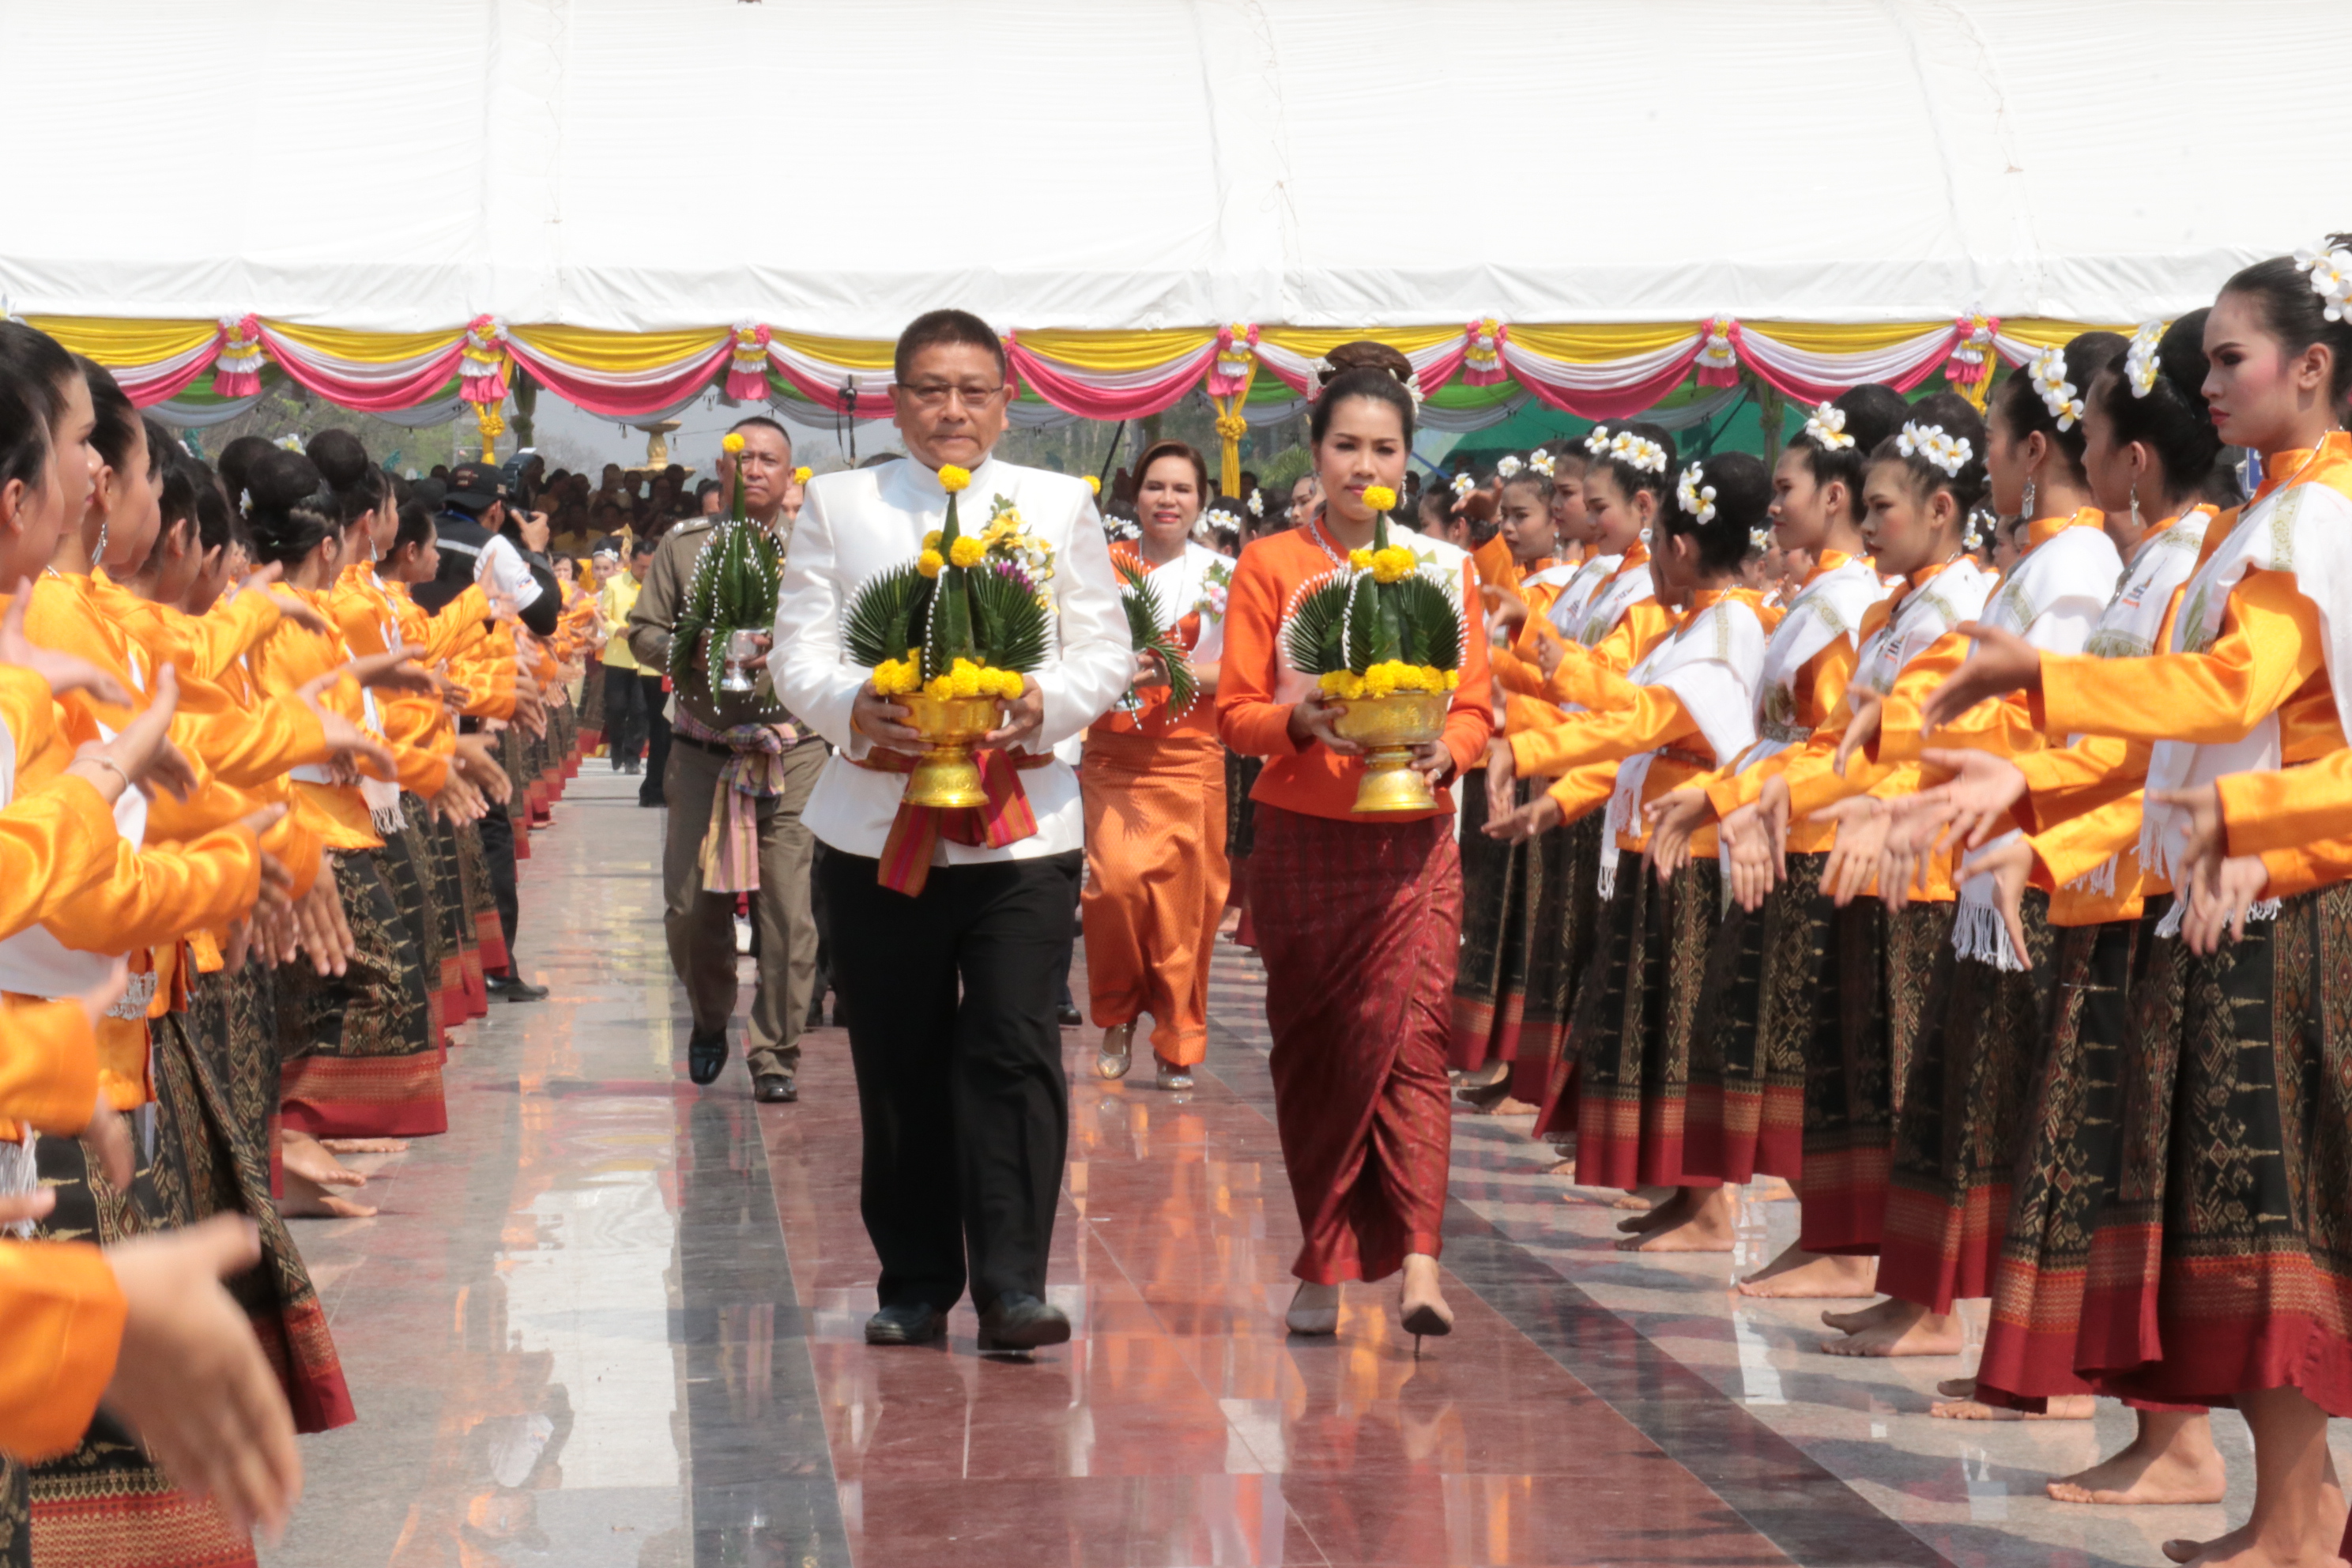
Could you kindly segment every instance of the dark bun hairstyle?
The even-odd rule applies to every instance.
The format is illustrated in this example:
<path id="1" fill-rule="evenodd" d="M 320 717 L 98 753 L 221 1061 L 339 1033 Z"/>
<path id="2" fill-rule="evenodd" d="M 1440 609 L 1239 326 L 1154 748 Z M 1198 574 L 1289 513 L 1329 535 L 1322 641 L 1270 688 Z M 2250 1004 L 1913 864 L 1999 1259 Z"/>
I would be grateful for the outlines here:
<path id="1" fill-rule="evenodd" d="M 329 427 L 311 436 L 305 451 L 336 497 L 338 518 L 346 527 L 383 504 L 389 490 L 387 477 L 370 461 L 363 445 L 352 432 L 341 427 Z"/>
<path id="2" fill-rule="evenodd" d="M 1647 490 L 1654 496 L 1660 516 L 1673 509 L 1675 484 L 1679 471 L 1676 450 L 1672 436 L 1663 427 L 1645 421 L 1619 426 L 1597 425 L 1581 446 L 1587 458 L 1587 478 L 1597 471 L 1608 471 L 1629 500 L 1639 491 Z M 1609 450 L 1610 444 L 1618 437 L 1636 437 L 1663 450 L 1664 461 L 1654 468 L 1635 464 L 1623 455 Z"/>
<path id="3" fill-rule="evenodd" d="M 89 392 L 95 420 L 89 443 L 104 461 L 120 474 L 131 459 L 135 439 L 142 437 L 140 414 L 110 371 L 85 357 L 76 356 Z"/>
<path id="4" fill-rule="evenodd" d="M 249 489 L 248 475 L 252 468 L 263 456 L 278 449 L 264 437 L 250 434 L 231 439 L 222 449 L 216 461 L 216 473 L 232 507 L 241 505 L 240 498 Z"/>
<path id="5" fill-rule="evenodd" d="M 252 536 L 254 555 L 260 564 L 284 563 L 291 570 L 325 541 L 340 538 L 342 529 L 334 495 L 312 460 L 301 454 L 272 447 L 254 461 L 247 470 L 244 489 L 250 500 L 245 515 Z"/>
<path id="6" fill-rule="evenodd" d="M 37 388 L 0 376 L 0 489 L 14 481 L 22 481 L 28 492 L 39 489 L 51 451 L 47 400 Z"/>
<path id="7" fill-rule="evenodd" d="M 194 512 L 197 542 L 200 550 L 226 549 L 238 533 L 231 509 L 211 468 L 191 458 L 182 463 L 195 481 Z"/>
<path id="8" fill-rule="evenodd" d="M 2179 318 L 2147 347 L 2143 337 L 2137 337 L 2101 389 L 2098 402 L 2118 444 L 2145 443 L 2161 464 L 2166 492 L 2178 497 L 2200 498 L 2223 449 L 2201 389 L 2210 369 L 2201 341 L 2210 309 L 2199 309 Z"/>
<path id="9" fill-rule="evenodd" d="M 151 564 L 174 529 L 185 523 L 189 545 L 201 551 L 202 526 L 199 512 L 202 492 L 213 488 L 211 479 L 191 459 L 182 457 L 163 465 L 158 494 L 160 523 L 148 560 Z M 151 443 L 154 433 L 151 426 Z"/>
<path id="10" fill-rule="evenodd" d="M 1324 356 L 1327 367 L 1318 373 L 1319 388 L 1316 393 L 1310 415 L 1310 443 L 1319 445 L 1326 437 L 1332 410 L 1343 402 L 1360 398 L 1385 403 L 1397 412 L 1405 439 L 1410 443 L 1415 430 L 1417 406 L 1412 390 L 1415 372 L 1407 356 L 1389 345 L 1370 340 L 1358 340 L 1339 345 Z"/>
<path id="11" fill-rule="evenodd" d="M 1910 476 L 1916 494 L 1924 501 L 1941 490 L 1950 493 L 1963 519 L 1984 499 L 1989 485 L 1984 458 L 1986 437 L 1984 420 L 1973 405 L 1956 393 L 1940 391 L 1913 405 L 1903 427 L 1871 452 L 1870 463 L 1900 463 Z M 1967 443 L 1968 457 L 1956 474 L 1949 474 L 1923 451 L 1903 451 L 1906 431 L 1926 431 L 1937 428 L 1948 437 Z"/>
<path id="12" fill-rule="evenodd" d="M 1807 468 L 1818 487 L 1841 482 L 1846 489 L 1850 519 L 1858 522 L 1866 511 L 1862 493 L 1871 456 L 1881 444 L 1896 434 L 1909 413 L 1909 404 L 1896 390 L 1882 384 L 1864 384 L 1850 388 L 1830 403 L 1844 417 L 1840 434 L 1848 438 L 1847 445 L 1827 445 L 1811 432 L 1810 421 L 1787 443 L 1790 448 L 1804 452 Z"/>
<path id="13" fill-rule="evenodd" d="M 1717 574 L 1737 570 L 1749 552 L 1752 532 L 1764 527 L 1772 498 L 1771 473 L 1760 458 L 1742 452 L 1727 452 L 1695 460 L 1677 474 L 1675 503 L 1661 515 L 1668 534 L 1696 536 L 1701 571 Z M 1699 513 L 1711 507 L 1713 514 L 1703 521 Z"/>
<path id="14" fill-rule="evenodd" d="M 2280 340 L 2288 356 L 2300 354 L 2316 342 L 2332 351 L 2331 408 L 2340 416 L 2352 398 L 2352 319 L 2330 321 L 2326 315 L 2327 302 L 2312 287 L 2310 274 L 2291 257 L 2277 257 L 2244 268 L 2222 286 L 2221 295 L 2241 294 L 2252 300 L 2265 328 Z M 2329 250 L 2352 249 L 2352 233 L 2328 235 L 2325 243 Z"/>
<path id="15" fill-rule="evenodd" d="M 80 362 L 49 336 L 20 321 L 0 319 L 0 383 L 14 385 L 39 412 L 45 440 L 67 410 L 69 380 L 81 374 Z"/>
<path id="16" fill-rule="evenodd" d="M 2043 434 L 2061 450 L 2073 480 L 2082 482 L 2085 434 L 2079 416 L 2053 410 L 2032 372 L 2042 363 L 2039 357 L 2026 367 L 2009 375 L 1996 395 L 1998 416 L 2013 438 L 2021 441 L 2037 431 Z M 2120 363 L 2130 345 L 2126 338 L 2110 331 L 2082 332 L 2055 352 L 2050 371 L 2074 390 L 2071 402 L 2085 401 L 2099 374 Z"/>

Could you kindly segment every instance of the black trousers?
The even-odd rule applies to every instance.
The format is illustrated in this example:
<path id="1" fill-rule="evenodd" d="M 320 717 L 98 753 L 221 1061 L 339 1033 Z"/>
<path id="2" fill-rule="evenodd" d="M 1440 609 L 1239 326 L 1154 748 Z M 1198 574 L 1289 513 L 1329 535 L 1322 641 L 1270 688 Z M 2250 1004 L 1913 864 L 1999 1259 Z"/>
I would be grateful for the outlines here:
<path id="1" fill-rule="evenodd" d="M 835 991 L 845 1002 L 864 1137 L 861 1213 L 883 1268 L 877 1294 L 882 1306 L 925 1302 L 944 1312 L 970 1288 L 975 1306 L 984 1310 L 1007 1291 L 1043 1298 L 1053 1225 L 1066 1152 L 1069 1108 L 1055 1004 L 1070 960 L 1072 900 L 1083 870 L 1083 853 L 931 869 L 923 894 L 914 900 L 877 884 L 877 860 L 828 849 L 818 865 L 834 941 L 830 953 Z"/>
<path id="2" fill-rule="evenodd" d="M 637 678 L 644 706 L 646 739 L 646 752 L 644 782 L 640 787 L 640 805 L 653 805 L 664 804 L 663 783 L 671 742 L 671 726 L 665 710 L 666 699 L 662 675 L 641 670 Z"/>
<path id="3" fill-rule="evenodd" d="M 493 901 L 501 923 L 509 955 L 509 974 L 519 974 L 515 954 L 519 931 L 519 909 L 514 831 L 507 805 L 490 801 L 486 814 L 477 824 L 491 887 Z"/>
<path id="4" fill-rule="evenodd" d="M 610 758 L 614 764 L 640 760 L 646 743 L 646 699 L 637 670 L 607 665 L 604 668 L 604 729 L 607 739 Z"/>

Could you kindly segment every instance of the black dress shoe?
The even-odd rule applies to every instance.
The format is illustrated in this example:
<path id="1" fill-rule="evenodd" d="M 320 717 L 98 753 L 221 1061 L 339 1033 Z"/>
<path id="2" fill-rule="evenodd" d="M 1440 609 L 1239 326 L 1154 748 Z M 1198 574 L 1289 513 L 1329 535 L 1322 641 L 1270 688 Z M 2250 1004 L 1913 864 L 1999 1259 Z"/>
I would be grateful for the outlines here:
<path id="1" fill-rule="evenodd" d="M 798 1094 L 794 1076 L 788 1074 L 759 1074 L 754 1079 L 754 1100 L 761 1103 L 793 1103 L 797 1101 Z"/>
<path id="2" fill-rule="evenodd" d="M 1066 998 L 1058 1006 L 1056 1017 L 1060 1026 L 1064 1027 L 1080 1027 L 1085 1022 L 1084 1016 L 1073 1001 Z"/>
<path id="3" fill-rule="evenodd" d="M 548 988 L 532 984 L 510 974 L 485 977 L 485 990 L 489 999 L 519 1003 L 544 1000 L 549 994 Z"/>
<path id="4" fill-rule="evenodd" d="M 1000 1296 L 981 1316 L 979 1348 L 982 1352 L 1024 1352 L 1067 1342 L 1071 1336 L 1071 1324 L 1062 1310 L 1027 1294 L 1013 1292 Z"/>
<path id="5" fill-rule="evenodd" d="M 690 1037 L 688 1054 L 690 1080 L 698 1085 L 709 1086 L 718 1079 L 728 1059 L 730 1041 L 723 1026 L 719 1029 L 709 1031 L 695 1030 Z"/>
<path id="6" fill-rule="evenodd" d="M 926 1304 L 918 1302 L 885 1307 L 869 1318 L 865 1326 L 865 1341 L 870 1345 L 906 1345 L 926 1343 L 940 1337 L 944 1329 L 944 1315 Z"/>

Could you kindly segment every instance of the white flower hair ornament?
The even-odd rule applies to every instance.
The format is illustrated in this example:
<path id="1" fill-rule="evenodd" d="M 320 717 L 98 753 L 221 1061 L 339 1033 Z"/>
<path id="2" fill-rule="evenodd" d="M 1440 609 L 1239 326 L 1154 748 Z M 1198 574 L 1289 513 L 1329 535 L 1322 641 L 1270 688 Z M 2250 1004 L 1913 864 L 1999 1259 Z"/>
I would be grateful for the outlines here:
<path id="1" fill-rule="evenodd" d="M 1706 484 L 1703 466 L 1695 463 L 1685 468 L 1678 481 L 1677 498 L 1682 510 L 1703 525 L 1712 521 L 1717 513 L 1715 487 Z"/>
<path id="2" fill-rule="evenodd" d="M 2330 322 L 2352 319 L 2352 250 L 2339 246 L 2331 238 L 2314 247 L 2299 249 L 2294 254 L 2296 268 L 2309 275 L 2313 290 L 2326 301 L 2323 313 Z"/>
<path id="3" fill-rule="evenodd" d="M 1241 518 L 1229 508 L 1221 504 L 1209 510 L 1200 520 L 1200 524 L 1212 531 L 1229 528 L 1238 531 L 1241 527 Z"/>
<path id="4" fill-rule="evenodd" d="M 1517 455 L 1506 454 L 1497 461 L 1496 471 L 1501 479 L 1508 480 L 1517 476 L 1526 467 Z"/>
<path id="5" fill-rule="evenodd" d="M 1963 544 L 1965 549 L 1971 552 L 1981 550 L 1985 542 L 1984 526 L 1988 521 L 1998 521 L 1986 509 L 1979 507 L 1971 510 L 1965 517 Z"/>
<path id="6" fill-rule="evenodd" d="M 1465 471 L 1454 474 L 1450 483 L 1452 492 L 1457 500 L 1466 500 L 1477 488 L 1475 479 L 1470 473 Z"/>
<path id="7" fill-rule="evenodd" d="M 1548 449 L 1539 447 L 1531 452 L 1528 459 L 1528 468 L 1548 479 L 1556 477 L 1557 461 Z"/>
<path id="8" fill-rule="evenodd" d="M 1762 527 L 1752 528 L 1749 534 L 1749 549 L 1752 553 L 1768 553 L 1773 543 L 1773 535 L 1769 529 Z"/>
<path id="9" fill-rule="evenodd" d="M 1972 443 L 1967 438 L 1951 437 L 1939 426 L 1926 426 L 1906 422 L 1896 438 L 1897 451 L 1906 458 L 1918 457 L 1955 479 L 1973 458 Z"/>
<path id="10" fill-rule="evenodd" d="M 301 437 L 298 434 L 288 433 L 275 439 L 273 444 L 280 449 L 296 453 L 302 453 L 304 448 Z"/>
<path id="11" fill-rule="evenodd" d="M 2134 333 L 2124 362 L 2125 377 L 2136 398 L 2147 396 L 2153 389 L 2160 374 L 2159 347 L 2165 327 L 2163 321 L 2152 321 L 2141 324 Z"/>
<path id="12" fill-rule="evenodd" d="M 1609 439 L 1604 455 L 1611 459 L 1622 462 L 1640 472 L 1664 474 L 1667 467 L 1667 454 L 1661 445 L 1628 431 L 1621 431 Z"/>
<path id="13" fill-rule="evenodd" d="M 1856 444 L 1853 437 L 1845 433 L 1846 412 L 1827 402 L 1818 403 L 1808 417 L 1802 433 L 1805 437 L 1824 451 L 1834 451 L 1852 447 Z"/>
<path id="14" fill-rule="evenodd" d="M 1250 517 L 1261 519 L 1265 516 L 1265 504 L 1263 491 L 1257 489 L 1253 489 L 1248 496 L 1246 504 Z"/>
<path id="15" fill-rule="evenodd" d="M 2067 378 L 2067 369 L 2063 349 L 2054 346 L 2043 350 L 2032 363 L 2029 371 L 2032 383 L 2061 432 L 2072 428 L 2084 416 L 2084 405 L 2077 394 L 2077 389 Z"/>

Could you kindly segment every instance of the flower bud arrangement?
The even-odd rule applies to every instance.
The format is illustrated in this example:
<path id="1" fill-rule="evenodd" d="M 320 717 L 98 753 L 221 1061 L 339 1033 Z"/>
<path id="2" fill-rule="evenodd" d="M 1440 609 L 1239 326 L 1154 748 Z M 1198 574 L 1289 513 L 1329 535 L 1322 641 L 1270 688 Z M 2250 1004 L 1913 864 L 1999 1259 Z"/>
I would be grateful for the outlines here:
<path id="1" fill-rule="evenodd" d="M 1465 622 L 1454 583 L 1423 565 L 1408 546 L 1391 542 L 1386 512 L 1396 501 L 1385 486 L 1366 489 L 1363 500 L 1377 513 L 1372 547 L 1350 552 L 1349 562 L 1301 584 L 1286 613 L 1282 645 L 1292 668 L 1315 678 L 1321 691 L 1345 700 L 1451 691 L 1459 685 Z"/>
<path id="2" fill-rule="evenodd" d="M 743 479 L 740 464 L 736 465 L 730 509 L 698 555 L 675 625 L 669 676 L 676 686 L 698 678 L 708 684 L 714 700 L 720 700 L 723 662 L 716 652 L 736 630 L 770 631 L 774 622 L 781 583 L 782 552 L 769 531 L 746 518 Z M 722 437 L 722 448 L 730 458 L 739 457 L 746 446 L 743 435 L 733 431 Z M 703 647 L 706 633 L 712 651 L 698 673 L 690 667 Z"/>
<path id="3" fill-rule="evenodd" d="M 1052 551 L 1025 531 L 1017 508 L 999 496 L 986 527 L 978 534 L 963 531 L 958 499 L 971 479 L 968 471 L 950 464 L 938 471 L 948 501 L 943 526 L 927 536 L 918 557 L 880 574 L 861 585 L 848 605 L 845 624 L 846 648 L 854 662 L 871 669 L 877 690 L 886 696 L 920 696 L 940 700 L 988 697 L 1017 699 L 1024 689 L 1024 675 L 1043 664 L 1047 649 Z"/>

